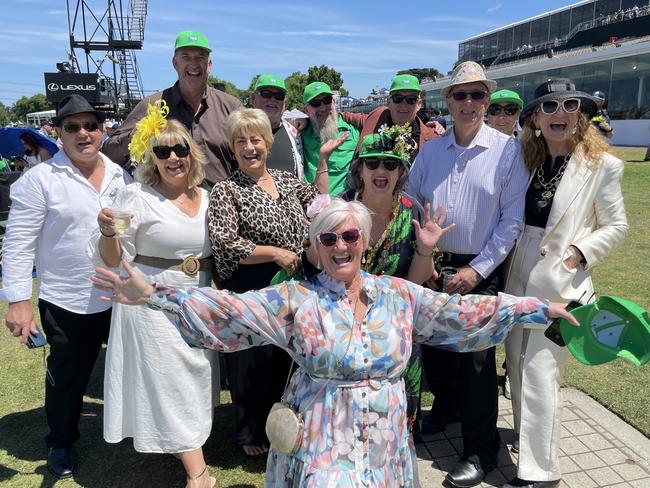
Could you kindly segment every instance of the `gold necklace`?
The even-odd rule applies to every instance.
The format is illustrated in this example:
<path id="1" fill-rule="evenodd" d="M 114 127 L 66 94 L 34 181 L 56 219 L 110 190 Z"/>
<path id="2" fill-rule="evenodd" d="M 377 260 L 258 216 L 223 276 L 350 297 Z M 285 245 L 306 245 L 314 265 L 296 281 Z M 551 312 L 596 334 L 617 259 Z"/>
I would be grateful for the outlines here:
<path id="1" fill-rule="evenodd" d="M 559 180 L 561 179 L 572 154 L 569 154 L 564 157 L 564 162 L 556 174 L 547 182 L 544 178 L 544 174 L 543 163 L 537 168 L 536 175 L 537 182 L 535 186 L 538 189 L 542 189 L 546 190 L 541 194 L 541 200 L 540 205 L 543 207 L 547 205 L 549 200 L 553 197 L 556 191 Z"/>

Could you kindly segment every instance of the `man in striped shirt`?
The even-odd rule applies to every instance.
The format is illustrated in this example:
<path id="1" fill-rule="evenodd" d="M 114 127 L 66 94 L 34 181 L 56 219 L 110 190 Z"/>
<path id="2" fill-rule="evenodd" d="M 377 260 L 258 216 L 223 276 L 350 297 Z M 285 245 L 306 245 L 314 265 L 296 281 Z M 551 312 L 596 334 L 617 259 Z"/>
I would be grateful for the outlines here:
<path id="1" fill-rule="evenodd" d="M 440 204 L 448 210 L 447 222 L 455 224 L 454 230 L 441 238 L 439 245 L 444 254 L 441 266 L 453 266 L 458 271 L 443 291 L 447 293 L 496 295 L 503 287 L 502 264 L 513 246 L 523 226 L 524 200 L 528 179 L 520 144 L 515 140 L 485 125 L 483 119 L 496 83 L 486 78 L 482 68 L 474 62 L 466 62 L 457 66 L 452 75 L 451 84 L 442 91 L 455 126 L 446 136 L 429 141 L 420 151 L 410 173 L 407 193 L 424 205 L 428 201 L 434 209 Z M 460 461 L 449 472 L 446 479 L 447 486 L 466 488 L 477 485 L 496 464 L 499 442 L 496 425 L 498 406 L 495 348 L 473 353 L 455 353 L 423 346 L 423 362 L 428 384 L 435 396 L 434 406 L 427 424 L 443 428 L 446 423 L 460 419 L 462 430 L 464 451 Z"/>

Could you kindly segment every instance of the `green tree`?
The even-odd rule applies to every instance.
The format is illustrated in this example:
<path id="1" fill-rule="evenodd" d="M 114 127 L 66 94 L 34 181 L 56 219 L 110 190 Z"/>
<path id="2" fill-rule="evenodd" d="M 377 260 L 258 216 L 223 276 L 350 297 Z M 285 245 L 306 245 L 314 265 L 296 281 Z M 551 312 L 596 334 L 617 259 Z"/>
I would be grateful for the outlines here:
<path id="1" fill-rule="evenodd" d="M 208 84 L 213 87 L 220 89 L 222 86 L 225 90 L 225 92 L 239 99 L 247 107 L 250 93 L 250 89 L 240 89 L 235 85 L 232 82 L 210 75 L 208 79 Z"/>
<path id="2" fill-rule="evenodd" d="M 29 97 L 24 96 L 16 101 L 12 108 L 13 115 L 14 120 L 26 122 L 26 114 L 41 111 L 50 110 L 55 108 L 53 104 L 47 101 L 45 95 L 39 93 Z"/>
<path id="3" fill-rule="evenodd" d="M 307 83 L 311 83 L 315 81 L 321 81 L 326 83 L 334 90 L 338 90 L 342 96 L 346 96 L 350 93 L 343 87 L 343 79 L 341 73 L 336 70 L 325 65 L 313 66 L 308 68 L 307 79 L 308 79 Z"/>
<path id="4" fill-rule="evenodd" d="M 287 90 L 286 95 L 286 108 L 289 110 L 296 108 L 302 110 L 304 106 L 303 101 L 303 94 L 305 86 L 309 83 L 307 75 L 299 71 L 298 70 L 285 79 L 285 85 Z"/>
<path id="5" fill-rule="evenodd" d="M 434 81 L 437 78 L 443 76 L 437 69 L 433 68 L 412 68 L 410 69 L 400 71 L 396 74 L 410 74 L 418 78 L 419 81 L 421 81 L 425 78 L 429 78 Z"/>
<path id="6" fill-rule="evenodd" d="M 0 127 L 3 127 L 7 125 L 11 122 L 11 114 L 10 109 L 0 102 Z"/>

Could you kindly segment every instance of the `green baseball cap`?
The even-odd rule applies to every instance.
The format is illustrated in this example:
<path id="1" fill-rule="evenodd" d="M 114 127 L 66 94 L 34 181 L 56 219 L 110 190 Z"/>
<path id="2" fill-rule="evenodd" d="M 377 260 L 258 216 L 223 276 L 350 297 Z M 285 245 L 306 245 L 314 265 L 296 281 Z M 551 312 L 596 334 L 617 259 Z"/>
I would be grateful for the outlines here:
<path id="1" fill-rule="evenodd" d="M 606 363 L 618 358 L 624 359 L 639 367 L 650 361 L 650 320 L 647 311 L 633 302 L 612 296 L 601 296 L 593 303 L 576 308 L 571 311 L 572 315 L 581 323 L 581 327 L 574 327 L 565 320 L 560 320 L 560 330 L 567 347 L 574 357 L 580 362 L 587 365 L 597 365 Z"/>
<path id="2" fill-rule="evenodd" d="M 281 78 L 271 74 L 260 74 L 254 86 L 254 91 L 256 91 L 262 87 L 272 87 L 277 88 L 281 90 L 286 93 L 286 88 L 284 80 Z"/>
<path id="3" fill-rule="evenodd" d="M 306 105 L 308 103 L 316 97 L 322 94 L 328 94 L 332 95 L 333 92 L 328 84 L 320 81 L 316 81 L 309 84 L 305 87 L 303 95 L 303 101 Z"/>
<path id="4" fill-rule="evenodd" d="M 373 133 L 364 137 L 361 144 L 358 157 L 361 158 L 371 158 L 380 157 L 398 159 L 403 161 L 404 159 L 393 152 L 394 148 L 394 144 L 392 140 L 377 133 Z"/>
<path id="5" fill-rule="evenodd" d="M 419 80 L 415 76 L 407 74 L 402 74 L 394 77 L 391 84 L 390 88 L 389 93 L 393 93 L 395 91 L 404 90 L 408 90 L 415 91 L 419 93 L 421 90 Z"/>
<path id="6" fill-rule="evenodd" d="M 211 49 L 209 47 L 207 37 L 203 34 L 199 32 L 195 31 L 184 31 L 179 33 L 176 37 L 175 46 L 175 50 L 180 48 L 187 47 L 196 47 L 201 48 L 211 53 Z"/>
<path id="7" fill-rule="evenodd" d="M 523 109 L 524 104 L 518 93 L 511 90 L 503 89 L 492 93 L 490 99 L 490 104 L 503 103 L 514 103 L 518 106 L 520 110 Z"/>

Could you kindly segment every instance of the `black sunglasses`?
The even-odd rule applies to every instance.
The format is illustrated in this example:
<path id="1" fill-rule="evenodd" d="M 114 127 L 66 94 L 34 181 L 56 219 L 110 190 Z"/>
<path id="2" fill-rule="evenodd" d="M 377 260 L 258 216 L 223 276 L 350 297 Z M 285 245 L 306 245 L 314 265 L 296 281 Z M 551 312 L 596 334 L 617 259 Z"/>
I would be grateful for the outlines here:
<path id="1" fill-rule="evenodd" d="M 391 99 L 395 104 L 399 104 L 405 101 L 410 105 L 414 105 L 417 101 L 420 98 L 416 95 L 408 95 L 394 94 L 396 95 L 391 95 Z"/>
<path id="2" fill-rule="evenodd" d="M 381 163 L 385 169 L 389 171 L 393 171 L 397 169 L 400 164 L 400 160 L 389 158 L 384 159 L 374 158 L 363 158 L 363 162 L 369 170 L 376 170 Z"/>
<path id="3" fill-rule="evenodd" d="M 318 235 L 318 239 L 323 246 L 330 247 L 335 245 L 339 237 L 347 244 L 355 244 L 359 239 L 361 234 L 359 229 L 353 229 L 355 228 L 346 230 L 339 234 L 334 232 L 325 232 Z"/>
<path id="4" fill-rule="evenodd" d="M 86 122 L 82 124 L 76 123 L 72 123 L 64 124 L 63 127 L 64 131 L 68 133 L 78 133 L 82 128 L 88 132 L 93 132 L 99 130 L 99 124 L 96 122 Z"/>
<path id="5" fill-rule="evenodd" d="M 457 91 L 450 94 L 451 97 L 456 101 L 464 101 L 469 97 L 475 101 L 483 100 L 486 96 L 488 92 L 482 91 L 473 91 L 469 92 L 463 91 Z"/>
<path id="6" fill-rule="evenodd" d="M 559 109 L 560 105 L 566 113 L 574 113 L 578 111 L 581 103 L 579 98 L 568 98 L 560 101 L 558 100 L 552 100 L 543 102 L 540 107 L 543 114 L 550 115 L 555 114 Z"/>
<path id="7" fill-rule="evenodd" d="M 497 116 L 503 114 L 507 116 L 512 116 L 516 114 L 518 110 L 518 104 L 510 103 L 505 105 L 495 104 L 489 106 L 488 110 L 488 114 L 492 116 Z"/>
<path id="8" fill-rule="evenodd" d="M 331 96 L 326 96 L 319 99 L 315 99 L 308 102 L 310 106 L 314 107 L 312 108 L 317 108 L 321 106 L 321 104 L 323 104 L 328 105 L 332 103 L 333 97 Z"/>
<path id="9" fill-rule="evenodd" d="M 180 158 L 185 157 L 189 154 L 190 150 L 188 143 L 182 144 L 179 143 L 173 146 L 159 145 L 161 146 L 153 146 L 152 150 L 157 158 L 163 160 L 167 159 L 170 157 L 172 150 L 176 156 Z"/>
<path id="10" fill-rule="evenodd" d="M 256 92 L 264 98 L 267 99 L 273 98 L 278 101 L 281 101 L 285 99 L 285 93 L 280 91 L 273 91 L 266 89 L 262 89 Z"/>

